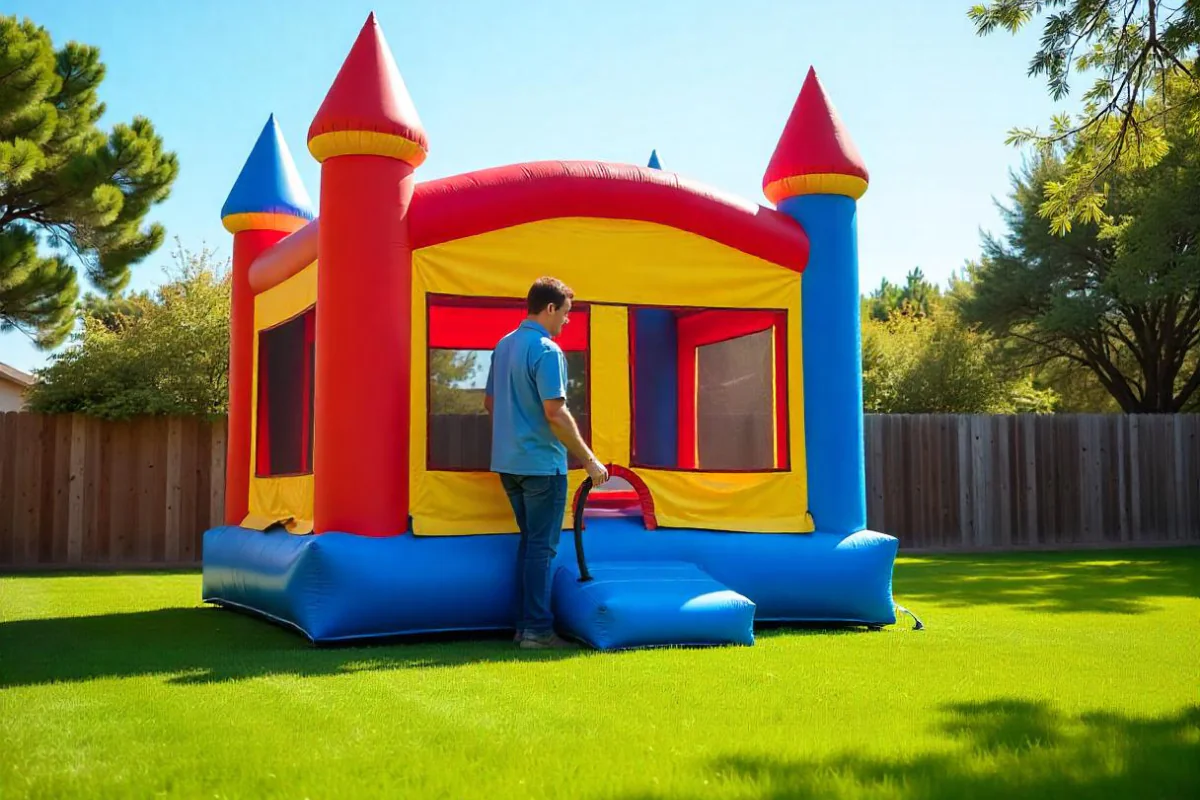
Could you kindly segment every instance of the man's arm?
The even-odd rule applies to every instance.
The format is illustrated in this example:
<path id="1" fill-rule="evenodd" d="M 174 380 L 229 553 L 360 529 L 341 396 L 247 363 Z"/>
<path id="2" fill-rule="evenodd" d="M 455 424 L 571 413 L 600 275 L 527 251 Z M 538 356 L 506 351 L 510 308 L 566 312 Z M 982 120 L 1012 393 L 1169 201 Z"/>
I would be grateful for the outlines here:
<path id="1" fill-rule="evenodd" d="M 579 461 L 585 464 L 596 458 L 581 436 L 577 424 L 569 410 L 564 399 L 544 400 L 543 405 L 546 417 L 553 433 Z"/>
<path id="2" fill-rule="evenodd" d="M 596 458 L 581 436 L 577 424 L 567 406 L 564 398 L 542 401 L 546 418 L 553 433 L 584 466 L 595 486 L 603 485 L 609 478 L 608 471 Z"/>

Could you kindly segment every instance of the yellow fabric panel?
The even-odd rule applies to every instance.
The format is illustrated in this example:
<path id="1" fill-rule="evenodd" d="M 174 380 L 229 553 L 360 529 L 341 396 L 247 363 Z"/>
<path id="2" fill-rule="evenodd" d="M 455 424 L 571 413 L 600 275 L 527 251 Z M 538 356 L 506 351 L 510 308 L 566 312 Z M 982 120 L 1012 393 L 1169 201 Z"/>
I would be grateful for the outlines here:
<path id="1" fill-rule="evenodd" d="M 265 478 L 252 475 L 250 483 L 250 516 L 275 520 L 293 519 L 310 523 L 313 517 L 314 475 L 302 475 L 274 478 Z"/>
<path id="2" fill-rule="evenodd" d="M 534 279 L 551 274 L 570 284 L 580 301 L 642 305 L 679 305 L 745 309 L 774 308 L 798 296 L 801 274 L 688 232 L 654 223 L 639 221 L 571 217 L 527 223 L 419 249 L 413 255 L 414 270 L 427 291 L 452 295 L 524 298 Z"/>
<path id="3" fill-rule="evenodd" d="M 631 404 L 629 363 L 628 311 L 625 307 L 595 306 L 590 311 L 590 354 L 589 363 L 592 373 L 589 379 L 592 449 L 601 463 L 628 466 L 630 462 L 631 430 Z"/>
<path id="4" fill-rule="evenodd" d="M 411 509 L 417 534 L 448 535 L 513 532 L 515 525 L 510 508 L 495 474 L 426 470 L 427 409 L 426 294 L 522 298 L 535 278 L 550 273 L 570 284 L 581 301 L 622 306 L 592 305 L 590 342 L 592 439 L 599 458 L 607 462 L 629 465 L 631 399 L 629 381 L 628 304 L 739 308 L 786 308 L 788 312 L 788 374 L 791 471 L 771 473 L 705 473 L 638 469 L 655 499 L 658 520 L 662 526 L 761 532 L 812 532 L 808 508 L 804 442 L 800 275 L 693 234 L 647 222 L 583 218 L 564 218 L 524 224 L 414 251 L 412 382 Z M 569 477 L 569 500 L 585 475 L 574 470 Z M 563 525 L 571 523 L 569 506 Z"/>
<path id="5" fill-rule="evenodd" d="M 768 533 L 802 533 L 814 531 L 814 527 L 807 513 L 803 478 L 794 472 L 756 473 L 696 473 L 692 472 L 637 469 L 636 474 L 645 482 L 654 500 L 657 520 L 661 527 Z"/>
<path id="6" fill-rule="evenodd" d="M 314 475 L 308 475 L 268 478 L 255 476 L 257 460 L 258 364 L 258 332 L 289 320 L 315 304 L 317 297 L 317 263 L 314 262 L 298 273 L 255 297 L 255 334 L 252 346 L 253 352 L 251 419 L 249 509 L 251 516 L 275 519 L 294 518 L 299 532 L 304 532 L 313 517 Z"/>

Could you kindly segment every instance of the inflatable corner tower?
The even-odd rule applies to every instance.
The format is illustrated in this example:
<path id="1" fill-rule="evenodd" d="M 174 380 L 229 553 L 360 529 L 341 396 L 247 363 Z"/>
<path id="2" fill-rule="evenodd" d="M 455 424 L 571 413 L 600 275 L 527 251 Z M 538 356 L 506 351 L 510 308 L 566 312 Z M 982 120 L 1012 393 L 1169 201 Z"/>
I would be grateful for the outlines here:
<path id="1" fill-rule="evenodd" d="M 592 580 L 581 581 L 570 536 L 560 544 L 552 602 L 563 631 L 599 648 L 671 644 L 752 643 L 754 622 L 793 621 L 880 626 L 896 622 L 890 581 L 898 541 L 866 528 L 856 206 L 867 187 L 868 171 L 813 71 L 809 71 L 762 180 L 771 208 L 734 198 L 662 169 L 656 151 L 647 166 L 562 160 L 516 164 L 425 182 L 416 181 L 430 143 L 374 14 L 359 34 L 309 128 L 307 149 L 322 166 L 318 218 L 273 117 L 269 118 L 221 212 L 234 239 L 230 398 L 225 524 L 204 534 L 203 599 L 285 624 L 317 643 L 455 630 L 511 630 L 516 612 L 516 524 L 497 476 L 489 472 L 491 421 L 482 404 L 490 349 L 522 320 L 527 289 L 540 275 L 558 276 L 577 294 L 570 323 L 558 339 L 570 367 L 569 404 L 593 450 L 620 478 L 591 493 L 584 518 Z M 573 464 L 568 479 L 576 489 L 587 475 Z"/>

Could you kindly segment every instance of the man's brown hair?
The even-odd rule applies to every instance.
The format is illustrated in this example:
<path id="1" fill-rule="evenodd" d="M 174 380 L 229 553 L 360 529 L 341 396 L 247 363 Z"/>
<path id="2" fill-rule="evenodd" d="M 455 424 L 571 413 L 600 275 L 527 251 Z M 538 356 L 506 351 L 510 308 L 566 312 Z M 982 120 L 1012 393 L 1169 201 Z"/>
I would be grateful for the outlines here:
<path id="1" fill-rule="evenodd" d="M 527 310 L 530 315 L 537 315 L 551 305 L 561 308 L 567 300 L 574 298 L 574 293 L 564 282 L 552 277 L 542 277 L 533 283 L 527 295 Z"/>

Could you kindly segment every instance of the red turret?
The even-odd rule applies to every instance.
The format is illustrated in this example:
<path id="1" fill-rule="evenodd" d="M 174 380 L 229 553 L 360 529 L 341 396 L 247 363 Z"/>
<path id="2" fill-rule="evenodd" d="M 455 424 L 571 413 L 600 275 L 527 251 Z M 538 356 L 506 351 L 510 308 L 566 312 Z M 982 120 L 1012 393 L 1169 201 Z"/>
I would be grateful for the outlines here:
<path id="1" fill-rule="evenodd" d="M 322 164 L 317 279 L 314 520 L 316 532 L 339 531 L 375 536 L 397 535 L 408 528 L 411 302 L 411 251 L 407 215 L 415 184 L 414 168 L 424 160 L 428 148 L 425 133 L 373 13 L 367 20 L 309 129 L 309 150 Z"/>
<path id="2" fill-rule="evenodd" d="M 771 202 L 778 203 L 789 197 L 806 194 L 829 194 L 842 195 L 857 199 L 867 190 L 868 175 L 864 162 L 824 90 L 814 71 L 811 67 L 763 178 L 764 193 Z"/>

